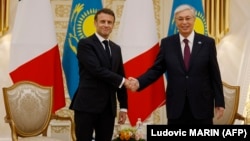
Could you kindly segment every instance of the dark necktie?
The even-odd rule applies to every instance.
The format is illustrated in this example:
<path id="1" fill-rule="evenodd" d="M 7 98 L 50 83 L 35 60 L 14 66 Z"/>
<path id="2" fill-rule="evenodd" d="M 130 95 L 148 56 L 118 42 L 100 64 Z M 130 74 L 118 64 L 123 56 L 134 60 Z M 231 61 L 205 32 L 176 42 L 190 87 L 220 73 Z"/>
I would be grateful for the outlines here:
<path id="1" fill-rule="evenodd" d="M 104 40 L 103 42 L 105 46 L 105 50 L 109 58 L 111 59 L 111 55 L 109 47 L 109 44 L 107 40 Z"/>
<path id="2" fill-rule="evenodd" d="M 188 39 L 184 39 L 183 42 L 185 43 L 184 52 L 184 61 L 186 69 L 187 71 L 189 67 L 190 53 L 190 48 L 188 44 L 189 40 L 188 42 Z"/>

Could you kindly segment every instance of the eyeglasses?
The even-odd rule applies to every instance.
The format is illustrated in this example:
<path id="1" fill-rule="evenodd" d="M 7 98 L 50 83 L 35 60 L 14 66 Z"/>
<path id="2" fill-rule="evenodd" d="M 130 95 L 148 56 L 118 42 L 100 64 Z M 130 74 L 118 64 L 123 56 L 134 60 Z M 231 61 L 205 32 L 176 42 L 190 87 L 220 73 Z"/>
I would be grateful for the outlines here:
<path id="1" fill-rule="evenodd" d="M 176 21 L 183 22 L 184 20 L 188 22 L 192 20 L 194 17 L 179 17 L 175 19 L 178 20 Z"/>

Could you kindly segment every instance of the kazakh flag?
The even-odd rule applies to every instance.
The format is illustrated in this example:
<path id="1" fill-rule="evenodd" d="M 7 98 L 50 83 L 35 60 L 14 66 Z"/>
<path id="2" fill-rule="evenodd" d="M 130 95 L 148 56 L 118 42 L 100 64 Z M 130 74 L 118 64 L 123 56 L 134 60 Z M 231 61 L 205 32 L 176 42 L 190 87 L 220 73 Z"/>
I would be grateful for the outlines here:
<path id="1" fill-rule="evenodd" d="M 202 0 L 174 0 L 173 3 L 171 15 L 169 27 L 168 32 L 168 36 L 171 35 L 175 34 L 179 31 L 178 30 L 175 24 L 174 17 L 174 12 L 177 7 L 182 4 L 187 4 L 193 6 L 196 10 L 196 19 L 195 23 L 194 28 L 195 31 L 201 34 L 207 35 L 208 34 L 206 21 L 205 19 L 203 7 L 202 2 Z"/>
<path id="2" fill-rule="evenodd" d="M 102 1 L 100 0 L 73 0 L 72 2 L 72 6 L 69 20 L 67 34 L 65 39 L 62 63 L 66 80 L 68 91 L 69 94 L 71 99 L 72 99 L 77 88 L 78 87 L 79 79 L 78 61 L 76 56 L 77 50 L 77 46 L 78 42 L 81 38 L 85 38 L 89 36 L 95 32 L 94 20 L 94 16 L 96 12 L 102 8 Z"/>

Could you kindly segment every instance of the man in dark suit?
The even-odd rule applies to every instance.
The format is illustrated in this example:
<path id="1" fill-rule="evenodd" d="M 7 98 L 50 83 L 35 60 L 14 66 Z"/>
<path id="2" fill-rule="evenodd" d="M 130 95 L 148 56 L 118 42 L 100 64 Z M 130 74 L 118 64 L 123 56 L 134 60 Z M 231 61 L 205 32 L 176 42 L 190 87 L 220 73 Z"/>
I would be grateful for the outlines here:
<path id="1" fill-rule="evenodd" d="M 167 99 L 166 103 L 167 111 L 168 124 L 213 124 L 214 110 L 218 118 L 222 117 L 225 106 L 222 83 L 217 57 L 216 48 L 214 39 L 204 35 L 196 33 L 194 30 L 195 17 L 195 9 L 188 5 L 181 5 L 175 9 L 175 20 L 179 33 L 162 39 L 160 47 L 160 51 L 153 66 L 146 72 L 136 79 L 132 77 L 128 78 L 131 82 L 129 88 L 133 91 L 140 91 L 156 80 L 167 71 L 167 92 L 166 90 Z"/>
<path id="2" fill-rule="evenodd" d="M 94 22 L 96 29 L 96 33 L 87 38 L 80 40 L 78 44 L 77 56 L 79 64 L 79 71 L 80 79 L 78 88 L 71 103 L 70 108 L 74 110 L 75 129 L 76 133 L 77 141 L 91 141 L 93 133 L 95 133 L 95 141 L 111 141 L 113 133 L 115 119 L 117 108 L 117 97 L 120 105 L 120 111 L 118 117 L 118 123 L 123 124 L 125 123 L 127 112 L 127 91 L 124 85 L 130 82 L 125 77 L 121 50 L 120 46 L 109 40 L 109 36 L 112 31 L 115 21 L 115 16 L 112 10 L 105 8 L 97 12 L 94 18 Z M 102 42 L 105 40 L 107 41 L 107 46 Z"/>

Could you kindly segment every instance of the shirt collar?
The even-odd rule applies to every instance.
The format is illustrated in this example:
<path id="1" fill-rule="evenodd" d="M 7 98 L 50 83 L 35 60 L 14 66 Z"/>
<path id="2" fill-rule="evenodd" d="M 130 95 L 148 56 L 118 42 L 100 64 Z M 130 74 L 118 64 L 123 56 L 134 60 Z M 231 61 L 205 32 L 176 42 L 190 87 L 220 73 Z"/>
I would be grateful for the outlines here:
<path id="1" fill-rule="evenodd" d="M 101 43 L 102 42 L 105 40 L 108 40 L 109 42 L 109 39 L 106 39 L 104 38 L 96 32 L 95 33 L 95 34 Z"/>
<path id="2" fill-rule="evenodd" d="M 195 36 L 194 31 L 191 32 L 191 33 L 186 39 L 190 40 L 188 41 L 192 43 L 194 39 L 194 34 Z M 186 38 L 180 34 L 179 33 L 180 38 L 180 42 L 184 41 L 182 40 Z"/>

